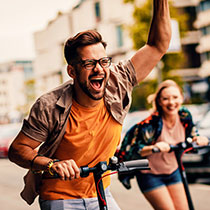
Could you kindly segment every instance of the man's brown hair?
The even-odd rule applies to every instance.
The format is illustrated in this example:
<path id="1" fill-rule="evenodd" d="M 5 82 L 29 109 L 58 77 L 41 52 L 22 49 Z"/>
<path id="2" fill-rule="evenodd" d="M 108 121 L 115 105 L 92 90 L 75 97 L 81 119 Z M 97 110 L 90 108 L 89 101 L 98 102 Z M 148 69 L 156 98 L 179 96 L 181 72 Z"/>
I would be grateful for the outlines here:
<path id="1" fill-rule="evenodd" d="M 65 44 L 64 51 L 64 55 L 66 60 L 68 64 L 73 66 L 78 60 L 80 55 L 79 56 L 78 50 L 79 48 L 90 45 L 100 43 L 102 43 L 105 49 L 107 45 L 102 39 L 102 37 L 97 31 L 93 30 L 86 30 L 88 31 L 84 31 L 77 34 L 73 37 L 68 39 Z"/>

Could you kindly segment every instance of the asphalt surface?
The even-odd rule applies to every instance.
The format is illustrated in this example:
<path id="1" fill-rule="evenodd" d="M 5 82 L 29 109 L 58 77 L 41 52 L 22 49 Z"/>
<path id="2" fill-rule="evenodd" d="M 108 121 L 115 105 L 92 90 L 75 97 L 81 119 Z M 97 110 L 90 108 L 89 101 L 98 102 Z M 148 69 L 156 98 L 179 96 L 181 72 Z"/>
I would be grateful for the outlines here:
<path id="1" fill-rule="evenodd" d="M 13 164 L 6 159 L 0 159 L 0 203 L 0 210 L 38 210 L 39 207 L 37 199 L 30 207 L 20 198 L 19 194 L 23 187 L 23 176 L 26 172 L 26 170 L 19 167 Z M 137 209 L 146 210 L 152 210 L 152 208 L 149 204 L 145 199 L 139 190 L 135 180 L 133 179 L 131 183 L 132 187 L 130 190 L 125 189 L 122 185 L 117 179 L 117 174 L 111 176 L 112 182 L 111 187 L 111 191 L 114 197 L 122 210 L 139 210 Z M 196 210 L 210 210 L 210 186 L 201 184 L 190 184 L 190 190 L 194 204 Z"/>

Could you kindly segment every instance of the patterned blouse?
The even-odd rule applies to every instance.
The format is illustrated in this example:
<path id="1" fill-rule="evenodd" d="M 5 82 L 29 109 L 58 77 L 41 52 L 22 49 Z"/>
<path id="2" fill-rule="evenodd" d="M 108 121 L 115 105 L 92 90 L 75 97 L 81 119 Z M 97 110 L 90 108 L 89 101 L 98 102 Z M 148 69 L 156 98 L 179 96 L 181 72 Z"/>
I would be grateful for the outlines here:
<path id="1" fill-rule="evenodd" d="M 125 161 L 137 159 L 141 159 L 140 152 L 143 147 L 148 145 L 152 145 L 155 144 L 162 131 L 163 123 L 162 119 L 158 112 L 154 112 L 153 114 L 148 117 L 144 120 L 132 126 L 126 134 L 122 142 L 120 150 L 115 154 L 119 157 L 119 161 Z M 180 120 L 185 130 L 185 139 L 199 135 L 195 126 L 193 122 L 191 114 L 187 108 L 183 107 L 181 107 L 178 113 L 180 118 Z"/>

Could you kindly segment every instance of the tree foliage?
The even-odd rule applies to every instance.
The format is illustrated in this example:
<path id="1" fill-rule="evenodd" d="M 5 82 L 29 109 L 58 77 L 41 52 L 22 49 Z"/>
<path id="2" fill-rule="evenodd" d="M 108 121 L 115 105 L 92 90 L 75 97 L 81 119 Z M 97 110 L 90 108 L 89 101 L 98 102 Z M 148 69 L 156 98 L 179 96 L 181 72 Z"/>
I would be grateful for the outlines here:
<path id="1" fill-rule="evenodd" d="M 128 27 L 129 32 L 131 37 L 133 41 L 133 47 L 136 51 L 143 46 L 144 46 L 147 41 L 149 31 L 150 23 L 152 18 L 153 0 L 145 0 L 145 3 L 140 5 L 138 0 L 124 0 L 125 3 L 129 3 L 133 4 L 134 8 L 133 15 L 133 24 Z M 146 100 L 146 97 L 153 92 L 154 92 L 158 84 L 157 80 L 146 82 L 140 84 L 140 88 L 136 88 L 133 93 L 133 100 L 131 110 L 143 109 L 148 107 Z M 180 84 L 180 78 L 174 78 L 176 77 L 171 78 L 169 75 L 169 70 L 181 68 L 184 64 L 184 55 L 181 51 L 176 53 L 168 53 L 163 56 L 162 61 L 163 61 L 162 76 L 163 80 L 170 78 L 175 80 Z M 180 35 L 182 38 L 188 29 L 187 23 L 189 16 L 185 13 L 180 13 L 170 2 L 170 14 L 172 19 L 176 19 L 179 24 Z"/>

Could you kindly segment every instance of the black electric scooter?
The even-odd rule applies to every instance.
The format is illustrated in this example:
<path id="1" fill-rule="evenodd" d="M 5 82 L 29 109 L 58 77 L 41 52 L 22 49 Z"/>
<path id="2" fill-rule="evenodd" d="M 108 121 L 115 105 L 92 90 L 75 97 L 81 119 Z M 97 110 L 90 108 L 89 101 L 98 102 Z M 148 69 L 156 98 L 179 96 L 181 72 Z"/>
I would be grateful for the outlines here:
<path id="1" fill-rule="evenodd" d="M 110 158 L 109 164 L 107 166 L 107 162 L 100 162 L 95 166 L 91 168 L 90 168 L 87 166 L 81 167 L 80 170 L 81 171 L 80 176 L 82 177 L 86 177 L 92 172 L 94 176 L 95 183 L 97 194 L 100 210 L 108 210 L 107 204 L 106 201 L 102 179 L 102 174 L 108 170 L 115 171 L 122 174 L 123 173 L 127 173 L 132 172 L 138 170 L 142 170 L 149 169 L 149 163 L 147 159 L 135 160 L 123 162 L 118 163 L 118 158 L 114 156 L 115 157 Z"/>
<path id="2" fill-rule="evenodd" d="M 174 151 L 178 165 L 181 176 L 185 191 L 188 203 L 189 208 L 190 210 L 194 210 L 194 207 L 191 196 L 188 184 L 186 173 L 184 166 L 182 162 L 182 158 L 183 154 L 190 151 L 192 152 L 196 152 L 200 149 L 205 148 L 203 147 L 208 147 L 210 146 L 210 142 L 207 146 L 201 146 L 197 145 L 194 141 L 193 143 L 191 138 L 189 138 L 188 137 L 187 142 L 182 142 L 176 145 L 170 145 L 170 151 Z M 159 149 L 155 147 L 153 150 L 154 153 L 160 152 L 160 150 Z"/>
<path id="3" fill-rule="evenodd" d="M 119 174 L 127 173 L 125 174 L 130 173 L 137 170 L 141 170 L 150 169 L 149 166 L 149 161 L 146 159 L 128 161 L 122 162 L 118 162 L 118 158 L 114 156 L 115 157 L 110 158 L 108 165 L 105 161 L 100 162 L 94 166 L 92 167 L 84 166 L 80 167 L 80 175 L 81 177 L 85 177 L 89 176 L 90 173 L 93 173 L 94 177 L 95 185 L 96 188 L 98 201 L 100 210 L 108 210 L 104 189 L 102 178 L 103 178 L 103 173 L 109 170 L 114 171 L 116 171 L 114 173 L 121 173 Z M 49 177 L 44 176 L 43 178 L 46 179 L 50 179 L 59 178 L 59 175 L 55 172 L 54 175 Z M 111 175 L 112 173 L 111 173 L 107 175 Z"/>

